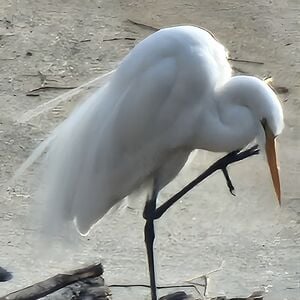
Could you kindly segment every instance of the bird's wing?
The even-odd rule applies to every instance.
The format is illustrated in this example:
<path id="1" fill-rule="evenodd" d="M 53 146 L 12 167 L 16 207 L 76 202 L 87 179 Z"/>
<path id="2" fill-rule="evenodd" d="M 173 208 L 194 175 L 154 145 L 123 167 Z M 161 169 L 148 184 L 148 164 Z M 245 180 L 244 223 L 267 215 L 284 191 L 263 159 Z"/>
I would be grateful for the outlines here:
<path id="1" fill-rule="evenodd" d="M 56 133 L 56 137 L 51 146 L 48 157 L 48 170 L 43 194 L 48 204 L 47 212 L 51 225 L 56 218 L 55 226 L 67 219 L 71 220 L 75 219 L 79 231 L 84 234 L 115 204 L 130 193 L 158 168 L 165 158 L 166 152 L 179 143 L 179 132 L 175 132 L 174 124 L 178 122 L 186 99 L 175 98 L 178 72 L 176 61 L 173 57 L 167 57 L 136 75 L 123 87 L 120 78 L 113 78 L 107 88 L 100 91 L 81 106 L 65 123 Z"/>
<path id="2" fill-rule="evenodd" d="M 226 59 L 226 54 L 220 50 L 217 57 L 209 45 L 215 41 L 208 33 L 202 42 L 187 30 L 183 29 L 180 40 L 176 34 L 167 30 L 155 34 L 138 45 L 125 59 L 105 87 L 103 87 L 74 112 L 57 130 L 55 138 L 51 143 L 47 163 L 45 187 L 40 195 L 46 200 L 49 224 L 56 225 L 58 231 L 65 220 L 75 220 L 77 227 L 82 234 L 86 234 L 93 225 L 117 202 L 129 194 L 162 166 L 172 152 L 182 147 L 187 147 L 195 129 L 195 117 L 204 106 L 209 94 L 224 74 L 218 68 L 218 58 Z"/>

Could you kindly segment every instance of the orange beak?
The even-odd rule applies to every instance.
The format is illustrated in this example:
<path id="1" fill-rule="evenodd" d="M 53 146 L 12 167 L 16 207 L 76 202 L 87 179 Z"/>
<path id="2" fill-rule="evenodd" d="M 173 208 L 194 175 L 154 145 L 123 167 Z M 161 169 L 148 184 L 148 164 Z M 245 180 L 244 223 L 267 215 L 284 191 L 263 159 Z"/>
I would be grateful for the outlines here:
<path id="1" fill-rule="evenodd" d="M 266 136 L 266 144 L 265 146 L 267 158 L 271 175 L 274 187 L 277 197 L 279 204 L 280 206 L 281 204 L 281 189 L 280 184 L 279 169 L 277 161 L 276 148 L 276 141 L 275 137 L 268 128 L 265 128 Z"/>

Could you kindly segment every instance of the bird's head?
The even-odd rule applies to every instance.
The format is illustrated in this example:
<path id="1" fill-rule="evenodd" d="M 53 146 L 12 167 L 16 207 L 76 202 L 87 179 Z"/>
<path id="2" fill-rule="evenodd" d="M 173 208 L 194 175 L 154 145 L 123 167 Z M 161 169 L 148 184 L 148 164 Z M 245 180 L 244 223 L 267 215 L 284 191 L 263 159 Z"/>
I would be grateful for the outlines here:
<path id="1" fill-rule="evenodd" d="M 262 150 L 264 149 L 266 154 L 275 190 L 279 203 L 281 200 L 281 194 L 279 172 L 276 149 L 276 138 L 282 131 L 284 126 L 283 111 L 279 100 L 277 96 L 270 86 L 264 81 L 252 76 L 234 76 L 223 86 L 223 99 L 231 104 L 226 106 L 233 112 L 226 119 L 229 123 L 234 124 L 232 132 L 239 132 L 238 136 L 233 136 L 230 143 L 234 143 L 234 141 L 240 141 L 240 146 L 250 142 L 249 138 L 256 138 L 257 142 Z"/>
<path id="2" fill-rule="evenodd" d="M 259 133 L 257 137 L 257 141 L 261 147 L 264 147 L 270 171 L 275 190 L 279 203 L 281 203 L 281 192 L 279 172 L 276 149 L 276 139 L 278 135 L 280 135 L 284 127 L 283 110 L 280 101 L 274 91 L 267 83 L 255 77 L 247 76 L 236 76 L 238 83 L 243 91 L 242 92 L 244 105 L 248 106 L 251 111 L 260 122 L 259 125 Z"/>

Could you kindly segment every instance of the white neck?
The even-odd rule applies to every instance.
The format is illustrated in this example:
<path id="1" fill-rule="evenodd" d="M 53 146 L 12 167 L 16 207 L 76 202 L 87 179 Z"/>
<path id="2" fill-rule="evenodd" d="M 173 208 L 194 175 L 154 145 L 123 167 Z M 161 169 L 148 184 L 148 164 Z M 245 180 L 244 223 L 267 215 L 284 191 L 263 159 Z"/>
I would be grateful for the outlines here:
<path id="1" fill-rule="evenodd" d="M 254 140 L 256 136 L 260 134 L 262 129 L 261 122 L 262 114 L 268 110 L 269 102 L 270 97 L 268 88 L 260 80 L 253 77 L 243 76 L 237 76 L 232 78 L 222 87 L 215 92 L 213 101 L 210 101 L 211 108 L 204 111 L 200 118 L 205 120 L 200 124 L 206 124 L 200 128 L 198 135 L 199 147 L 210 151 L 219 152 L 228 152 L 242 148 Z"/>

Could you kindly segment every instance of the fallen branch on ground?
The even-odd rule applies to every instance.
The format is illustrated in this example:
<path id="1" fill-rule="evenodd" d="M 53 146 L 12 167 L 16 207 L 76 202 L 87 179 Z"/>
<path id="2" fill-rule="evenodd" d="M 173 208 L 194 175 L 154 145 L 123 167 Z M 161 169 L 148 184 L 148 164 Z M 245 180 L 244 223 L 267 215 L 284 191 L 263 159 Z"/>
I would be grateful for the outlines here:
<path id="1" fill-rule="evenodd" d="M 140 27 L 144 29 L 148 29 L 149 31 L 149 29 L 153 31 L 157 31 L 161 28 L 159 28 L 149 25 L 145 24 L 129 19 L 127 19 L 128 21 L 129 22 Z"/>
<path id="2" fill-rule="evenodd" d="M 207 294 L 208 282 L 209 275 L 210 275 L 217 272 L 221 271 L 223 268 L 223 264 L 224 266 L 225 261 L 222 261 L 221 265 L 217 268 L 204 274 L 200 275 L 199 275 L 188 280 L 186 280 L 186 282 L 191 284 L 195 286 L 203 286 L 204 288 L 204 296 L 208 295 Z M 197 282 L 198 279 L 203 279 L 205 284 Z"/>
<path id="3" fill-rule="evenodd" d="M 95 265 L 91 265 L 87 267 L 75 270 L 65 274 L 59 274 L 46 280 L 12 293 L 0 298 L 0 300 L 35 300 L 44 297 L 69 285 L 76 282 L 91 278 L 100 277 L 103 273 L 103 268 L 101 263 Z"/>
<path id="4" fill-rule="evenodd" d="M 74 89 L 77 87 L 71 86 L 49 86 L 47 85 L 43 86 L 43 85 L 39 87 L 31 90 L 26 93 L 26 96 L 36 96 L 39 94 L 35 93 L 42 90 L 53 89 L 64 89 L 62 90 L 69 89 Z"/>
<path id="5" fill-rule="evenodd" d="M 7 295 L 0 298 L 0 300 L 36 300 L 51 294 L 51 299 L 57 299 L 74 300 L 87 299 L 110 300 L 111 293 L 109 287 L 113 288 L 120 287 L 141 287 L 150 288 L 150 286 L 146 284 L 134 284 L 118 285 L 118 284 L 107 286 L 104 285 L 104 280 L 102 276 L 103 272 L 103 268 L 101 263 L 95 264 L 63 274 L 59 274 L 46 280 Z M 201 293 L 197 289 L 196 285 L 192 284 L 190 285 L 175 285 L 159 286 L 158 289 L 179 288 L 192 288 L 197 291 L 198 296 L 197 297 L 187 294 L 183 291 L 179 291 L 163 296 L 158 300 L 201 300 L 205 299 L 214 300 L 262 300 L 266 292 L 256 291 L 247 297 L 240 297 L 228 298 L 225 296 L 220 296 L 212 298 L 203 297 Z M 219 271 L 221 267 L 206 274 L 210 274 Z"/>
<path id="6" fill-rule="evenodd" d="M 99 76 L 83 84 L 76 88 L 66 92 L 48 101 L 41 104 L 35 108 L 27 111 L 18 118 L 16 120 L 17 122 L 22 123 L 27 123 L 27 122 L 43 113 L 47 112 L 62 102 L 66 102 L 82 92 L 87 90 L 93 85 L 102 86 L 108 77 L 112 75 L 115 71 L 113 70 L 109 72 Z"/>
<path id="7" fill-rule="evenodd" d="M 234 58 L 229 57 L 228 60 L 231 61 L 246 63 L 250 63 L 255 64 L 262 65 L 265 63 L 263 62 L 251 60 L 242 59 Z"/>
<path id="8" fill-rule="evenodd" d="M 103 39 L 104 42 L 108 41 L 112 41 L 125 40 L 135 41 L 137 39 L 133 37 L 114 37 L 116 38 L 111 38 Z"/>

